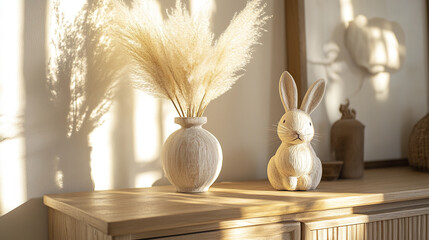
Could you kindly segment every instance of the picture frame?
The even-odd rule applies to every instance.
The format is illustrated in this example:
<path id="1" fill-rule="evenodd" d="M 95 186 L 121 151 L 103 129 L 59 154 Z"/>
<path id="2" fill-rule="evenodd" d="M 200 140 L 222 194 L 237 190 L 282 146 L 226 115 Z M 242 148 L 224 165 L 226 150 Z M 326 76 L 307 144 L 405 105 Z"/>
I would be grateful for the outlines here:
<path id="1" fill-rule="evenodd" d="M 286 48 L 286 70 L 290 72 L 292 76 L 293 76 L 297 86 L 299 103 L 300 104 L 307 88 L 307 59 L 306 54 L 305 19 L 305 12 L 304 1 L 300 0 L 286 0 L 285 4 Z"/>
<path id="2" fill-rule="evenodd" d="M 306 18 L 305 1 L 295 0 L 285 0 L 285 10 L 286 46 L 286 70 L 289 71 L 294 78 L 298 89 L 299 101 L 303 100 L 303 95 L 308 87 L 308 81 L 307 77 L 308 73 L 307 64 L 307 60 L 308 50 L 306 44 Z M 396 158 L 387 157 L 384 159 L 366 159 L 365 166 L 367 168 L 372 168 L 392 166 L 401 166 L 408 165 L 408 161 L 406 157 Z M 429 27 L 429 0 L 426 0 L 425 12 L 426 12 L 424 21 Z M 426 42 L 427 49 L 426 53 L 429 57 L 429 44 Z M 429 102 L 429 96 L 425 100 Z M 426 33 L 426 40 L 428 37 L 428 33 Z"/>

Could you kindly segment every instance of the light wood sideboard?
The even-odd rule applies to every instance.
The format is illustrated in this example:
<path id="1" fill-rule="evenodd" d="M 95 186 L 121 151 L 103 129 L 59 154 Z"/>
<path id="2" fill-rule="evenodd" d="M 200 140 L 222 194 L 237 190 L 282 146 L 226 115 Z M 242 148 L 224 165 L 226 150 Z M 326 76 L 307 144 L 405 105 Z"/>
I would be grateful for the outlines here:
<path id="1" fill-rule="evenodd" d="M 363 178 L 356 180 L 340 180 L 329 182 L 322 182 L 316 190 L 304 192 L 275 191 L 267 181 L 237 182 L 224 182 L 214 184 L 207 193 L 192 194 L 176 193 L 172 186 L 73 193 L 44 196 L 44 203 L 48 206 L 49 228 L 50 239 L 96 239 L 109 240 L 142 239 L 262 239 L 359 239 L 429 239 L 429 174 L 414 171 L 407 167 L 387 168 L 366 170 Z"/>

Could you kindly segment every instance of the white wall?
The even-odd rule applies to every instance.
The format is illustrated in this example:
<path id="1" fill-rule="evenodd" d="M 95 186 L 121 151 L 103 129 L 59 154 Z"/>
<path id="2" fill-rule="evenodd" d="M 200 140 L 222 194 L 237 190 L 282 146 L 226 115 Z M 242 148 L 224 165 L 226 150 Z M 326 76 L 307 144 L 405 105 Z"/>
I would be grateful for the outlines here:
<path id="1" fill-rule="evenodd" d="M 22 140 L 23 149 L 2 162 L 1 173 L 8 172 L 17 179 L 0 176 L 3 182 L 0 186 L 14 184 L 19 193 L 6 192 L 0 187 L 0 215 L 0 239 L 47 239 L 47 214 L 41 198 L 45 194 L 83 190 L 89 186 L 76 185 L 63 189 L 58 179 L 55 153 L 59 146 L 57 127 L 62 124 L 55 118 L 49 106 L 45 88 L 45 64 L 47 60 L 46 20 L 48 0 L 22 0 L 22 9 L 16 9 L 17 15 L 23 22 L 22 33 L 17 33 L 16 38 L 22 39 L 22 61 L 17 63 L 23 76 L 12 79 L 1 78 L 0 82 L 16 81 L 24 86 L 22 100 L 24 107 L 22 114 L 23 128 Z M 230 91 L 210 104 L 205 115 L 209 118 L 205 128 L 214 134 L 222 145 L 224 156 L 223 167 L 218 181 L 266 179 L 266 167 L 269 159 L 279 144 L 274 126 L 283 113 L 282 107 L 278 96 L 277 81 L 285 67 L 284 6 L 283 1 L 267 0 L 266 13 L 274 16 L 266 25 L 266 31 L 255 49 L 252 61 L 247 67 L 246 73 Z M 162 173 L 159 157 L 159 144 L 176 128 L 172 125 L 175 114 L 171 114 L 172 107 L 167 103 L 149 98 L 126 87 L 122 87 L 106 123 L 90 135 L 92 175 L 96 189 L 121 188 L 168 184 Z M 245 6 L 246 0 L 217 0 L 213 23 L 213 28 L 216 35 L 224 30 L 235 12 L 240 10 Z M 18 170 L 23 176 L 15 174 L 17 160 L 22 165 Z M 163 7 L 171 6 L 174 1 L 161 1 Z M 86 150 L 76 145 L 76 153 Z M 9 148 L 1 148 L 1 151 L 13 151 Z M 7 200 L 9 204 L 7 208 L 3 207 Z"/>
<path id="2" fill-rule="evenodd" d="M 428 111 L 426 24 L 424 1 L 360 1 L 306 0 L 307 55 L 309 60 L 319 60 L 324 58 L 323 45 L 330 42 L 338 43 L 341 51 L 335 67 L 339 69 L 340 82 L 329 84 L 328 91 L 338 89 L 339 97 L 330 97 L 332 102 L 325 101 L 312 115 L 320 136 L 315 143 L 317 152 L 323 161 L 329 158 L 329 131 L 332 122 L 340 117 L 336 110 L 345 97 L 349 97 L 358 114 L 358 118 L 366 125 L 365 159 L 370 160 L 406 157 L 406 143 L 412 125 Z M 21 101 L 25 107 L 22 116 L 24 131 L 17 144 L 22 148 L 1 147 L 2 155 L 9 157 L 1 159 L 0 184 L 0 239 L 47 239 L 47 215 L 41 199 L 44 194 L 72 191 L 69 189 L 61 189 L 56 178 L 55 152 L 58 148 L 56 126 L 61 124 L 53 117 L 45 91 L 46 31 L 47 0 L 22 0 L 11 8 L 1 8 L 16 12 L 17 22 L 22 21 L 22 26 L 18 26 L 15 31 L 0 37 L 10 36 L 13 41 L 20 41 L 17 58 L 9 58 L 1 63 L 14 61 L 18 70 L 7 78 L 1 74 L 0 83 L 15 81 L 24 86 L 24 90 L 17 90 L 15 96 L 23 95 Z M 266 167 L 269 159 L 279 145 L 274 126 L 284 112 L 279 99 L 277 85 L 280 74 L 285 68 L 284 1 L 267 0 L 267 14 L 274 16 L 268 23 L 260 45 L 256 46 L 254 54 L 245 74 L 230 91 L 210 104 L 206 112 L 208 123 L 204 126 L 217 137 L 223 147 L 224 161 L 219 181 L 266 179 Z M 92 151 L 91 155 L 93 175 L 96 189 L 136 187 L 157 184 L 169 184 L 162 176 L 162 169 L 159 160 L 159 144 L 174 130 L 172 108 L 168 103 L 148 98 L 123 86 L 107 121 L 90 136 Z M 405 31 L 407 52 L 406 60 L 402 70 L 392 75 L 388 101 L 377 101 L 370 80 L 364 79 L 361 90 L 355 94 L 360 84 L 362 72 L 351 63 L 342 41 L 343 32 L 341 6 L 349 2 L 354 15 L 363 14 L 369 17 L 379 16 L 398 21 Z M 244 7 L 246 0 L 216 0 L 213 29 L 217 35 L 225 29 L 234 13 Z M 309 83 L 325 75 L 325 68 L 313 63 L 308 63 Z M 162 0 L 162 7 L 171 6 L 173 1 Z M 14 192 L 6 191 L 5 186 L 13 186 Z M 3 19 L 2 28 L 9 23 Z M 78 189 L 85 189 L 85 186 L 73 186 Z M 9 48 L 3 44 L 1 50 Z"/>
<path id="3" fill-rule="evenodd" d="M 308 71 L 308 82 L 312 83 L 319 78 L 324 78 L 328 80 L 327 94 L 319 109 L 313 113 L 316 129 L 320 136 L 315 148 L 322 160 L 329 160 L 330 125 L 341 117 L 338 109 L 340 103 L 344 103 L 346 98 L 350 99 L 351 105 L 357 112 L 357 117 L 365 126 L 365 160 L 379 160 L 403 158 L 407 157 L 408 140 L 411 130 L 415 123 L 428 112 L 428 78 L 426 0 L 415 1 L 399 0 L 380 0 L 376 1 L 366 0 L 306 0 L 305 4 Z M 344 44 L 345 23 L 360 14 L 369 18 L 380 17 L 399 23 L 405 33 L 405 40 L 406 54 L 402 69 L 391 75 L 390 82 L 385 93 L 377 96 L 374 89 L 373 80 L 361 69 L 356 66 L 351 59 Z M 321 60 L 326 58 L 324 47 L 334 42 L 341 49 L 334 63 L 327 65 L 320 64 Z"/>
<path id="4" fill-rule="evenodd" d="M 267 14 L 274 17 L 268 21 L 265 33 L 261 39 L 262 45 L 256 46 L 252 60 L 246 69 L 246 73 L 233 87 L 229 92 L 214 101 L 209 106 L 206 113 L 208 118 L 207 129 L 213 133 L 221 143 L 224 153 L 223 167 L 219 180 L 242 180 L 261 179 L 266 178 L 266 167 L 269 159 L 279 144 L 273 124 L 277 123 L 284 111 L 281 104 L 277 89 L 279 76 L 285 68 L 285 42 L 284 5 L 283 1 L 272 0 L 267 2 Z M 214 33 L 220 33 L 226 27 L 236 10 L 242 8 L 246 1 L 216 1 L 218 9 L 214 21 Z"/>

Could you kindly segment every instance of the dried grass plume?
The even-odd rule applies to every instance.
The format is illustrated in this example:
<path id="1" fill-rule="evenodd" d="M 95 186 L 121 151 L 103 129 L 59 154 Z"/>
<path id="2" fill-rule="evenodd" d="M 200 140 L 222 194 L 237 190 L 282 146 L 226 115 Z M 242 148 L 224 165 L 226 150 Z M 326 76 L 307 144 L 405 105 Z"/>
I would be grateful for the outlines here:
<path id="1" fill-rule="evenodd" d="M 214 36 L 210 29 L 210 19 L 207 3 L 191 15 L 180 0 L 176 0 L 176 6 L 167 12 L 168 18 L 164 20 L 155 0 L 146 0 L 144 1 L 135 1 L 131 9 L 121 2 L 118 7 L 118 23 L 115 30 L 118 40 L 134 62 L 135 69 L 132 82 L 135 87 L 156 96 L 170 99 L 181 117 L 193 117 L 202 116 L 208 104 L 231 88 L 243 72 L 244 68 L 251 58 L 252 48 L 257 42 L 263 31 L 263 26 L 269 17 L 265 16 L 264 10 L 265 6 L 260 0 L 250 0 L 242 11 L 234 16 L 228 27 L 218 39 L 214 41 Z"/>

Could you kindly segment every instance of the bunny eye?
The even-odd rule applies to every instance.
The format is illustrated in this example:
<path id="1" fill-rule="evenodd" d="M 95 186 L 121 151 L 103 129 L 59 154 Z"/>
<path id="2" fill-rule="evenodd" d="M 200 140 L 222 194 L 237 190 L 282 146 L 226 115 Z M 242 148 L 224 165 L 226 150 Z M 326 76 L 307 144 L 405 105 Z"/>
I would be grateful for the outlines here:
<path id="1" fill-rule="evenodd" d="M 312 126 L 312 124 L 313 123 L 309 122 L 309 125 Z"/>
<path id="2" fill-rule="evenodd" d="M 283 123 L 285 123 L 285 120 L 283 120 Z"/>

